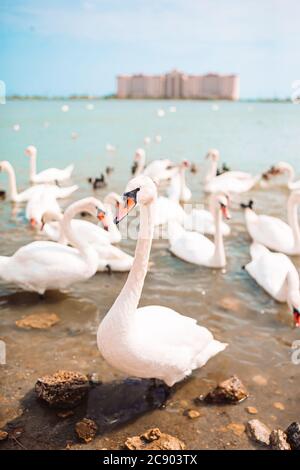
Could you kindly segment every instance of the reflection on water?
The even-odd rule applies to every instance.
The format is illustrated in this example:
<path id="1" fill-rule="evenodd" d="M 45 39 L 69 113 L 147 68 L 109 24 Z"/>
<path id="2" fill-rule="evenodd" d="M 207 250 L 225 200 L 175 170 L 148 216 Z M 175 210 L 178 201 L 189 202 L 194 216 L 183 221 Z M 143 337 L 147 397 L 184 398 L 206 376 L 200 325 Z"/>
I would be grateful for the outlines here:
<path id="1" fill-rule="evenodd" d="M 132 421 L 101 438 L 97 445 L 104 447 L 116 446 L 127 436 L 141 432 L 148 427 L 156 426 L 183 439 L 190 448 L 221 447 L 228 441 L 230 447 L 251 447 L 246 437 L 229 436 L 220 430 L 232 421 L 242 423 L 249 419 L 244 406 L 201 408 L 201 418 L 189 421 L 182 411 L 194 406 L 193 399 L 206 391 L 220 379 L 235 373 L 243 380 L 251 393 L 246 406 L 254 405 L 259 411 L 258 417 L 272 427 L 285 427 L 299 416 L 299 380 L 300 366 L 291 362 L 292 342 L 300 338 L 300 331 L 292 328 L 292 319 L 286 306 L 279 305 L 260 289 L 241 267 L 249 260 L 249 240 L 239 203 L 253 198 L 257 212 L 271 214 L 286 219 L 287 190 L 282 188 L 256 189 L 245 195 L 234 197 L 232 201 L 231 235 L 225 239 L 227 266 L 225 271 L 213 270 L 186 263 L 169 254 L 167 240 L 154 240 L 150 266 L 140 305 L 161 304 L 193 317 L 211 330 L 218 339 L 229 343 L 229 347 L 196 373 L 177 390 L 164 409 L 152 411 Z M 200 164 L 207 147 L 219 147 L 229 167 L 259 172 L 281 158 L 297 165 L 296 157 L 300 142 L 294 109 L 289 105 L 255 105 L 252 112 L 248 113 L 246 104 L 220 104 L 220 111 L 205 121 L 209 106 L 204 103 L 176 103 L 178 112 L 157 121 L 155 111 L 158 103 L 98 103 L 86 122 L 83 103 L 71 103 L 69 116 L 56 115 L 60 107 L 58 102 L 44 103 L 12 103 L 7 105 L 7 113 L 0 129 L 2 153 L 16 165 L 18 181 L 25 187 L 27 161 L 22 155 L 24 147 L 34 142 L 40 151 L 39 168 L 47 167 L 50 163 L 61 166 L 75 160 L 75 180 L 80 183 L 81 189 L 72 200 L 92 193 L 85 179 L 95 171 L 95 177 L 109 162 L 116 168 L 109 179 L 108 188 L 94 193 L 101 198 L 110 190 L 122 192 L 130 175 L 131 157 L 135 148 L 141 144 L 145 135 L 163 135 L 162 144 L 149 145 L 149 157 L 163 155 L 178 160 L 185 156 Z M 36 294 L 22 292 L 12 285 L 0 284 L 0 338 L 7 343 L 7 365 L 1 366 L 0 427 L 20 414 L 25 405 L 20 401 L 33 387 L 38 376 L 60 369 L 78 370 L 84 373 L 96 372 L 106 384 L 123 378 L 117 371 L 113 370 L 102 360 L 96 346 L 96 333 L 98 324 L 110 307 L 125 282 L 126 273 L 100 273 L 85 283 L 76 285 L 66 292 L 49 292 L 42 301 Z M 39 237 L 24 222 L 22 205 L 18 210 L 5 200 L 0 202 L 1 255 L 10 255 L 19 247 Z M 61 321 L 49 330 L 21 330 L 14 323 L 23 316 L 39 312 L 56 313 Z M 188 174 L 188 183 L 193 193 L 193 203 L 208 202 L 202 191 L 201 173 Z M 22 129 L 12 140 L 10 123 L 18 111 Z M 113 156 L 105 154 L 105 142 L 116 144 L 119 152 Z M 32 427 L 33 447 L 38 447 L 37 429 L 40 410 Z M 123 240 L 121 247 L 133 255 L 135 244 L 134 240 Z M 58 445 L 63 447 L 72 434 L 66 424 L 64 437 Z M 71 129 L 80 133 L 76 141 L 69 139 Z M 267 383 L 261 386 L 253 379 L 262 375 Z M 273 403 L 280 401 L 284 406 L 284 412 L 273 407 Z M 52 124 L 46 130 L 41 126 L 46 119 Z M 7 187 L 6 178 L 1 176 L 1 187 Z M 300 267 L 299 256 L 292 259 Z M 56 143 L 56 154 L 53 153 L 53 139 Z M 118 404 L 125 392 L 121 389 Z M 63 201 L 63 207 L 72 201 Z"/>

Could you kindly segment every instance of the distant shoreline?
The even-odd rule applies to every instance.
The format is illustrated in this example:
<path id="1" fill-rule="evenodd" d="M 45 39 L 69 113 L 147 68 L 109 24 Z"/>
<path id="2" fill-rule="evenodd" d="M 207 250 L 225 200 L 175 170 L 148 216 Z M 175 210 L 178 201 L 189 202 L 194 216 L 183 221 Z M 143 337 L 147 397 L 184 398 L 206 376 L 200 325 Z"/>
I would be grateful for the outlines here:
<path id="1" fill-rule="evenodd" d="M 265 103 L 292 103 L 291 99 L 289 98 L 282 99 L 278 98 L 245 98 L 234 101 L 231 100 L 213 99 L 161 99 L 143 98 L 137 99 L 133 98 L 119 99 L 116 95 L 98 96 L 81 95 L 59 96 L 52 96 L 34 95 L 30 96 L 18 95 L 13 95 L 6 97 L 7 101 L 73 101 L 79 101 L 83 100 L 94 101 L 108 100 L 131 101 L 164 101 L 168 102 L 175 101 L 200 101 L 207 102 L 222 101 L 226 102 Z"/>

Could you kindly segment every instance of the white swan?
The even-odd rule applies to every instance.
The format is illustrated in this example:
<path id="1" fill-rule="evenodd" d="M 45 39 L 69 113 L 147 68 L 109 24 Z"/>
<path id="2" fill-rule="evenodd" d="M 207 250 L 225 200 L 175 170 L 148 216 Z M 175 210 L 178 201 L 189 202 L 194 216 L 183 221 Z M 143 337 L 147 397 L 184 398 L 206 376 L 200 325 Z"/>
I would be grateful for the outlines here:
<path id="1" fill-rule="evenodd" d="M 193 370 L 203 366 L 210 358 L 225 349 L 226 345 L 215 340 L 209 330 L 198 325 L 194 319 L 184 316 L 169 308 L 161 306 L 150 306 L 138 308 L 138 304 L 140 299 L 147 270 L 154 228 L 154 215 L 157 193 L 155 185 L 149 178 L 141 176 L 131 180 L 124 195 L 126 202 L 126 207 L 119 210 L 118 223 L 136 203 L 140 203 L 140 227 L 133 265 L 127 280 L 121 292 L 111 308 L 99 326 L 97 336 L 98 347 L 105 360 L 113 367 L 128 375 L 143 378 L 154 378 L 163 380 L 167 385 L 171 386 L 187 377 Z"/>
<path id="2" fill-rule="evenodd" d="M 300 180 L 294 182 L 296 174 L 295 170 L 291 164 L 282 161 L 271 167 L 265 174 L 266 179 L 265 184 L 267 187 L 269 178 L 275 177 L 274 180 L 275 184 L 278 183 L 278 177 L 287 175 L 287 180 L 283 181 L 279 180 L 282 184 L 287 186 L 291 190 L 295 190 L 300 189 Z"/>
<path id="3" fill-rule="evenodd" d="M 66 187 L 60 187 L 56 185 L 45 184 L 41 185 L 32 186 L 20 193 L 18 193 L 17 189 L 15 172 L 11 164 L 7 161 L 0 161 L 0 172 L 5 172 L 8 174 L 9 182 L 9 197 L 12 202 L 27 202 L 31 198 L 33 194 L 42 190 L 52 193 L 54 197 L 59 198 L 65 198 L 69 197 L 72 193 L 78 189 L 77 185 Z"/>
<path id="4" fill-rule="evenodd" d="M 288 224 L 278 218 L 266 215 L 257 215 L 253 209 L 253 201 L 250 201 L 248 205 L 242 204 L 242 206 L 245 210 L 246 227 L 252 239 L 256 242 L 264 245 L 272 250 L 281 252 L 290 255 L 296 255 L 300 254 L 300 231 L 297 210 L 300 203 L 300 190 L 291 193 L 287 203 L 287 212 Z"/>
<path id="5" fill-rule="evenodd" d="M 172 177 L 176 173 L 176 169 L 172 164 L 171 160 L 167 159 L 161 159 L 150 162 L 145 168 L 146 158 L 145 150 L 141 148 L 136 150 L 132 170 L 133 175 L 136 176 L 143 174 L 150 177 L 154 181 L 159 184 L 159 183 L 168 179 Z"/>
<path id="6" fill-rule="evenodd" d="M 69 206 L 65 213 L 63 222 L 64 226 L 64 232 L 75 248 L 49 241 L 36 241 L 24 246 L 19 249 L 11 256 L 0 256 L 0 276 L 4 281 L 15 284 L 25 290 L 37 292 L 41 294 L 50 289 L 64 289 L 77 282 L 86 280 L 96 273 L 98 266 L 98 258 L 97 253 L 93 247 L 83 239 L 78 237 L 71 227 L 70 221 L 78 212 L 87 211 L 92 215 L 99 218 L 103 218 L 104 214 L 101 208 L 99 208 L 97 199 L 93 198 L 86 198 L 86 199 L 76 202 Z"/>
<path id="7" fill-rule="evenodd" d="M 178 170 L 171 178 L 170 184 L 167 189 L 167 196 L 171 199 L 179 201 L 184 203 L 189 201 L 191 199 L 192 195 L 191 191 L 186 184 L 185 173 L 186 169 L 190 167 L 190 163 L 186 160 L 183 160 L 178 166 Z"/>
<path id="8" fill-rule="evenodd" d="M 102 217 L 102 222 L 106 232 L 100 227 L 90 222 L 82 220 L 74 219 L 71 222 L 72 231 L 81 239 L 88 243 L 93 247 L 98 257 L 98 262 L 97 271 L 102 272 L 107 270 L 112 271 L 125 272 L 130 270 L 134 258 L 119 248 L 110 244 L 109 235 L 110 226 L 113 222 L 106 213 L 105 219 Z M 60 243 L 73 245 L 72 240 L 68 236 L 64 229 L 64 217 L 59 213 L 46 212 L 42 217 L 42 229 L 46 234 Z M 97 200 L 99 209 L 105 214 L 104 207 L 101 202 Z M 55 220 L 56 226 L 52 225 Z M 108 233 L 108 237 L 103 235 Z M 101 218 L 101 213 L 98 217 Z"/>
<path id="9" fill-rule="evenodd" d="M 60 182 L 65 180 L 70 179 L 72 173 L 74 169 L 74 164 L 70 165 L 64 169 L 50 168 L 42 171 L 38 173 L 36 171 L 36 164 L 37 150 L 35 146 L 31 145 L 25 149 L 25 153 L 30 159 L 30 182 L 35 183 L 47 183 Z"/>
<path id="10" fill-rule="evenodd" d="M 222 219 L 222 215 L 227 219 L 231 218 L 228 211 L 228 196 L 223 193 L 216 193 L 211 196 L 214 215 L 214 222 L 215 228 L 214 243 L 202 234 L 197 232 L 186 231 L 178 222 L 172 220 L 169 224 L 169 231 L 170 251 L 176 256 L 185 261 L 195 264 L 209 267 L 220 268 L 224 267 L 226 264 L 226 258 L 221 227 Z"/>
<path id="11" fill-rule="evenodd" d="M 116 193 L 110 192 L 104 199 L 104 205 L 103 209 L 106 214 L 106 224 L 104 228 L 87 221 L 75 219 L 71 222 L 73 228 L 79 236 L 84 238 L 95 245 L 98 245 L 114 243 L 119 243 L 122 238 L 121 234 L 113 220 L 114 220 L 111 207 L 113 204 L 117 209 L 122 201 L 121 197 Z M 63 217 L 60 210 L 57 210 L 53 207 L 49 207 L 42 213 L 43 217 L 42 230 L 51 240 L 56 241 L 65 242 L 61 226 L 58 222 L 62 221 Z M 98 200 L 99 207 L 102 207 L 102 203 Z"/>
<path id="12" fill-rule="evenodd" d="M 228 171 L 218 176 L 217 176 L 217 168 L 219 157 L 219 152 L 215 149 L 211 149 L 208 153 L 206 157 L 210 162 L 210 168 L 205 178 L 205 182 L 204 189 L 207 192 L 219 192 L 238 193 L 242 193 L 248 191 L 257 184 L 261 177 L 261 175 L 253 176 L 249 173 L 238 171 Z"/>
<path id="13" fill-rule="evenodd" d="M 289 258 L 285 255 L 281 253 L 273 253 L 261 244 L 253 243 L 250 248 L 250 251 L 252 260 L 245 267 L 246 270 L 255 281 L 272 297 L 279 302 L 287 303 L 293 315 L 295 326 L 300 327 L 300 304 L 299 281 L 299 275 L 295 267 Z"/>
<path id="14" fill-rule="evenodd" d="M 36 191 L 29 200 L 26 205 L 25 214 L 27 219 L 32 227 L 39 227 L 41 223 L 42 217 L 43 214 L 48 211 L 60 213 L 61 210 L 56 198 L 53 194 L 43 190 L 39 191 Z"/>

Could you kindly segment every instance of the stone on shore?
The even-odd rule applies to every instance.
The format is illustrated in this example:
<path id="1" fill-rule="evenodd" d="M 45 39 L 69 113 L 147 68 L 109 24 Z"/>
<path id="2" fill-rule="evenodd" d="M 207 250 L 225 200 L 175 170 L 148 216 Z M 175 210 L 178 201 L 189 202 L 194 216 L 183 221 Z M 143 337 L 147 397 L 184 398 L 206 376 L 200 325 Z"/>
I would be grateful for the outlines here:
<path id="1" fill-rule="evenodd" d="M 233 376 L 228 379 L 219 383 L 216 388 L 209 392 L 204 399 L 205 402 L 210 403 L 238 403 L 243 401 L 249 396 L 247 390 L 243 384 L 237 376 Z"/>
<path id="2" fill-rule="evenodd" d="M 270 437 L 270 445 L 272 450 L 291 450 L 291 446 L 290 445 L 287 441 L 287 437 L 285 433 L 285 432 L 280 429 L 275 429 L 271 432 Z"/>
<path id="3" fill-rule="evenodd" d="M 287 440 L 293 450 L 300 450 L 300 422 L 292 422 L 286 430 Z"/>
<path id="4" fill-rule="evenodd" d="M 260 421 L 256 419 L 251 419 L 253 420 L 248 421 L 246 427 L 246 431 L 249 438 L 254 441 L 262 445 L 264 445 L 269 446 L 270 442 L 270 437 L 271 431 L 265 424 Z"/>
<path id="5" fill-rule="evenodd" d="M 86 443 L 90 442 L 95 438 L 98 428 L 97 424 L 92 420 L 87 418 L 84 418 L 84 419 L 76 423 L 75 428 L 76 433 L 78 437 Z"/>
<path id="6" fill-rule="evenodd" d="M 58 316 L 54 313 L 41 313 L 39 314 L 33 314 L 26 316 L 19 320 L 15 322 L 17 327 L 27 329 L 47 329 L 53 326 L 59 322 L 60 320 Z"/>
<path id="7" fill-rule="evenodd" d="M 67 408 L 72 408 L 79 404 L 80 402 L 86 395 L 90 385 L 88 378 L 84 375 L 76 372 L 60 370 L 52 375 L 46 375 L 36 381 L 35 390 L 38 398 L 47 403 L 50 407 Z"/>
<path id="8" fill-rule="evenodd" d="M 182 441 L 175 437 L 168 434 L 163 433 L 157 428 L 152 428 L 147 431 L 139 436 L 135 436 L 127 439 L 125 442 L 125 448 L 131 450 L 182 450 L 187 449 L 185 445 Z"/>

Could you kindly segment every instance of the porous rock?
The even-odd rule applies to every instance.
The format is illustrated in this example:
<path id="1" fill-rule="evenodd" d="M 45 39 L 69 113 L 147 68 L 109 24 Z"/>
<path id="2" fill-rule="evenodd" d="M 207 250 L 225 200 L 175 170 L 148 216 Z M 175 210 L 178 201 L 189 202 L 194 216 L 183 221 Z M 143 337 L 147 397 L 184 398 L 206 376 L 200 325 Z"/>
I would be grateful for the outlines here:
<path id="1" fill-rule="evenodd" d="M 163 433 L 157 428 L 152 428 L 147 431 L 139 436 L 135 436 L 127 439 L 125 442 L 125 448 L 131 450 L 184 450 L 186 447 L 182 441 L 175 437 L 168 434 Z"/>
<path id="2" fill-rule="evenodd" d="M 248 397 L 248 393 L 245 387 L 238 377 L 234 375 L 228 379 L 221 382 L 214 389 L 208 393 L 204 399 L 205 402 L 210 403 L 236 403 L 244 401 Z"/>

